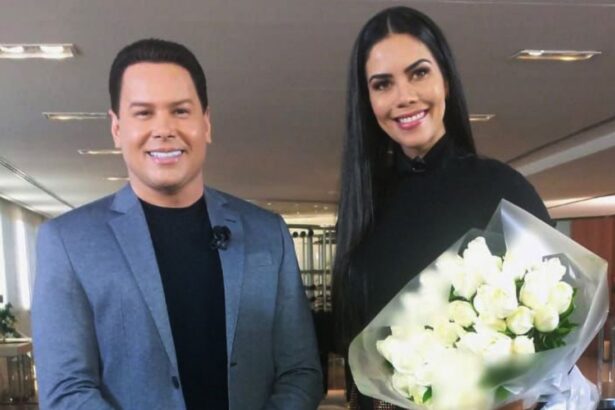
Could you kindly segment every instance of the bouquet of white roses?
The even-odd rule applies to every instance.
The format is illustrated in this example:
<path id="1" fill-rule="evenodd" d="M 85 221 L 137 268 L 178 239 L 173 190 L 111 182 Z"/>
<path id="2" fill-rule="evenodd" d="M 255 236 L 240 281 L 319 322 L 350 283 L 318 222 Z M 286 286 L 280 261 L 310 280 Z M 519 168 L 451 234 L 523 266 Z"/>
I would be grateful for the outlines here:
<path id="1" fill-rule="evenodd" d="M 503 200 L 487 229 L 478 236 L 475 231 L 468 233 L 402 289 L 351 344 L 349 358 L 355 381 L 361 393 L 407 408 L 466 409 L 476 410 L 537 394 L 546 389 L 548 376 L 568 372 L 603 324 L 607 314 L 606 263 L 541 221 Z"/>

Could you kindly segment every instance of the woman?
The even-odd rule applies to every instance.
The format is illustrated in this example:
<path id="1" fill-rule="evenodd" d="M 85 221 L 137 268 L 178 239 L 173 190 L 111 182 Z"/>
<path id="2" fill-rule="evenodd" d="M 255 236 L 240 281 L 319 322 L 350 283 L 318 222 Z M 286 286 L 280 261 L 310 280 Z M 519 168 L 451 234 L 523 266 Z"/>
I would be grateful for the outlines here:
<path id="1" fill-rule="evenodd" d="M 334 306 L 341 350 L 345 353 L 350 342 L 401 288 L 469 229 L 485 227 L 503 197 L 546 221 L 551 221 L 543 203 L 530 184 L 516 171 L 497 161 L 477 156 L 462 88 L 451 51 L 441 30 L 424 14 L 406 7 L 394 7 L 380 12 L 366 23 L 355 42 L 351 57 L 347 101 L 346 136 L 343 157 L 340 203 L 338 213 L 337 252 L 334 269 Z M 360 395 L 352 400 L 354 408 L 366 409 L 391 408 Z"/>

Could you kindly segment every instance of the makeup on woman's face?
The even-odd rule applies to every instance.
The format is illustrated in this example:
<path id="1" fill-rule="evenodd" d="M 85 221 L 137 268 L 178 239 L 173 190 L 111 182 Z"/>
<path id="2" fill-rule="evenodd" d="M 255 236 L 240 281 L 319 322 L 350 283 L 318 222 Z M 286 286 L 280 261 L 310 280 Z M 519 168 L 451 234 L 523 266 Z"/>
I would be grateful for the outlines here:
<path id="1" fill-rule="evenodd" d="M 392 139 L 400 145 L 404 153 L 409 157 L 424 156 L 439 139 L 445 134 L 444 119 L 447 86 L 437 62 L 425 44 L 413 36 L 406 34 L 391 34 L 373 46 L 368 56 L 365 69 L 371 107 L 379 125 Z"/>

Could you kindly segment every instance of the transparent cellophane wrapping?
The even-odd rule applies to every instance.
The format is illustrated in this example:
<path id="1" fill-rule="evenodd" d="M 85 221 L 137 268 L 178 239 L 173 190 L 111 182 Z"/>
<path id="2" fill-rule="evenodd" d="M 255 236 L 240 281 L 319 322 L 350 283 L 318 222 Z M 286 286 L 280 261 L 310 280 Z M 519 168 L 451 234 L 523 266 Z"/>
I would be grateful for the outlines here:
<path id="1" fill-rule="evenodd" d="M 607 262 L 543 221 L 503 199 L 484 231 L 471 230 L 443 253 L 458 254 L 470 240 L 480 235 L 485 237 L 489 248 L 503 252 L 502 247 L 527 261 L 540 260 L 550 256 L 558 256 L 567 269 L 563 280 L 577 290 L 575 298 L 575 308 L 570 320 L 579 325 L 565 338 L 566 346 L 537 353 L 532 356 L 531 365 L 525 367 L 521 374 L 500 384 L 509 392 L 507 397 L 500 398 L 494 405 L 499 406 L 518 400 L 531 400 L 544 393 L 553 392 L 561 383 L 557 381 L 569 373 L 579 358 L 604 324 L 608 313 Z M 376 348 L 376 341 L 385 339 L 391 332 L 391 326 L 406 326 L 409 321 L 419 323 L 430 314 L 429 308 L 411 312 L 404 307 L 404 297 L 418 291 L 421 285 L 421 275 L 437 271 L 436 260 L 418 275 L 408 282 L 351 343 L 349 351 L 349 363 L 355 384 L 362 394 L 409 409 L 425 409 L 429 407 L 416 404 L 397 392 L 391 385 L 392 368 Z"/>

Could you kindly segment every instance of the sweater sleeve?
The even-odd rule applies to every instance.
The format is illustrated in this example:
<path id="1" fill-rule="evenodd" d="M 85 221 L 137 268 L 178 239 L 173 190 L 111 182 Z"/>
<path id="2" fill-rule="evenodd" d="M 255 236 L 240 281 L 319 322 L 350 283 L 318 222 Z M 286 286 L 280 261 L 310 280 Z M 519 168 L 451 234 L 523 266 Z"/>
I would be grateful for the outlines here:
<path id="1" fill-rule="evenodd" d="M 552 226 L 556 223 L 551 219 L 544 203 L 535 189 L 525 177 L 517 171 L 505 164 L 497 162 L 497 170 L 495 170 L 494 175 L 499 175 L 496 179 L 502 197 L 532 214 Z"/>

